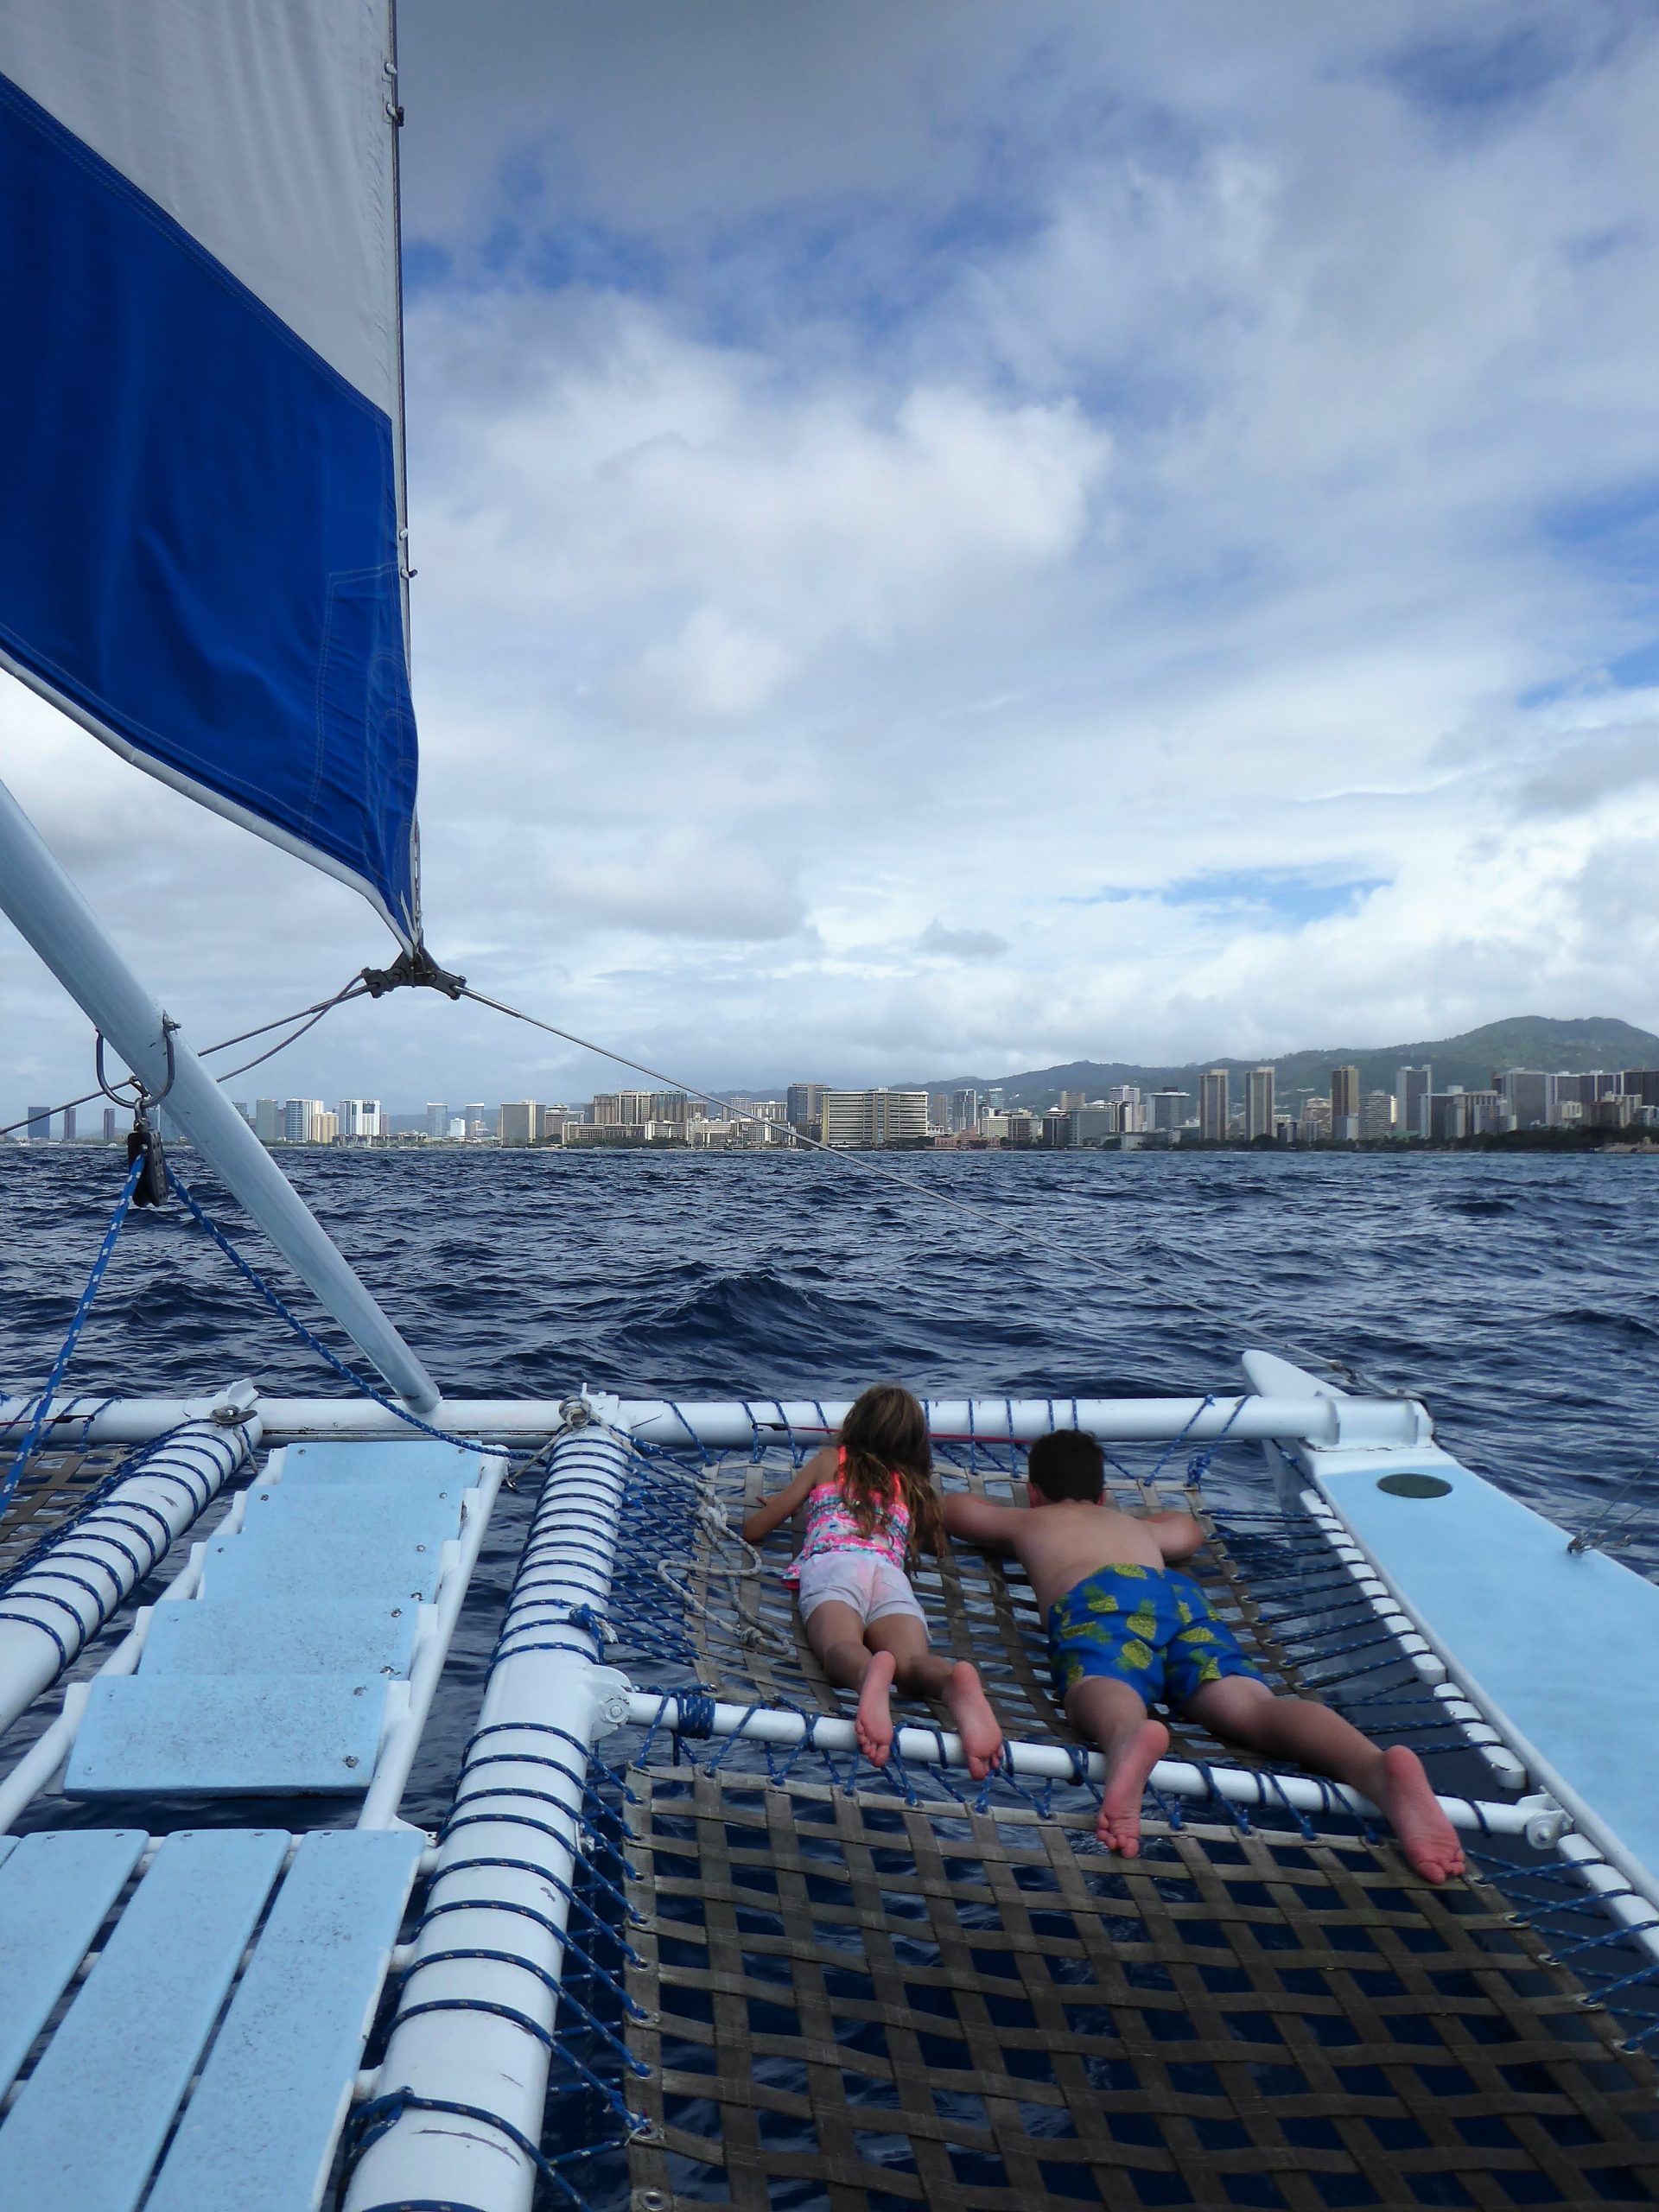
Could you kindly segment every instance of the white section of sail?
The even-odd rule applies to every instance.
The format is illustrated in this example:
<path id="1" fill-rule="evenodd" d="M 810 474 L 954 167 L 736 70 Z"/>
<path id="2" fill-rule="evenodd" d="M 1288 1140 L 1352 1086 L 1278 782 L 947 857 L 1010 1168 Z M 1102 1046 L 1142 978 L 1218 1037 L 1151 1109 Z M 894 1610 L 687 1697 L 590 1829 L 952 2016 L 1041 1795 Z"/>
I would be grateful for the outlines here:
<path id="1" fill-rule="evenodd" d="M 275 315 L 396 423 L 399 416 L 393 129 L 386 110 L 396 99 L 389 0 L 4 0 L 0 8 L 0 72 L 167 212 Z"/>

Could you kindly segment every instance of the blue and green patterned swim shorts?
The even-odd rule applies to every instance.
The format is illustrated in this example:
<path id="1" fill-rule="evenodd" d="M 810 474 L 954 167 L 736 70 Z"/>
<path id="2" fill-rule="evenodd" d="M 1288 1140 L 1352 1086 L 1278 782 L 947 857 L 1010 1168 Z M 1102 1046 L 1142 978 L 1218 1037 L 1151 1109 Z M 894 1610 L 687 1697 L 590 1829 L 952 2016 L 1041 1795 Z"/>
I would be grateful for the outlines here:
<path id="1" fill-rule="evenodd" d="M 1100 1676 L 1125 1681 L 1149 1703 L 1159 1700 L 1178 1707 L 1204 1685 L 1234 1675 L 1259 1679 L 1229 1628 L 1217 1618 L 1199 1586 L 1186 1574 L 1133 1564 L 1107 1565 L 1073 1586 L 1050 1610 L 1047 1623 L 1051 1664 L 1061 1698 L 1083 1678 Z"/>

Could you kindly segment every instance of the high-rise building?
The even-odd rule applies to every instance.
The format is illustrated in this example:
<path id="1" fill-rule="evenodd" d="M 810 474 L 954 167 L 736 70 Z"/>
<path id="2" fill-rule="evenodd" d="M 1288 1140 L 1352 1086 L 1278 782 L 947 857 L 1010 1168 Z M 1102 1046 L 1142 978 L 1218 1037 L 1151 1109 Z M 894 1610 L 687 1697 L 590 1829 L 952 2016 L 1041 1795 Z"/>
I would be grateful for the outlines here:
<path id="1" fill-rule="evenodd" d="M 1229 1071 L 1213 1068 L 1200 1078 L 1200 1131 L 1205 1141 L 1224 1142 L 1228 1135 L 1230 1118 L 1230 1089 Z"/>
<path id="2" fill-rule="evenodd" d="M 1632 1098 L 1645 1106 L 1659 1107 L 1659 1070 L 1625 1070 L 1621 1072 L 1619 1078 L 1619 1094 Z"/>
<path id="3" fill-rule="evenodd" d="M 51 1138 L 51 1113 L 48 1108 L 41 1106 L 30 1106 L 28 1110 L 27 1140 L 31 1144 L 48 1142 Z"/>
<path id="4" fill-rule="evenodd" d="M 830 1089 L 826 1091 L 819 1135 L 823 1142 L 836 1148 L 872 1148 L 890 1147 L 925 1137 L 927 1127 L 927 1092 L 881 1089 L 848 1092 Z"/>
<path id="5" fill-rule="evenodd" d="M 1005 1098 L 1005 1088 L 1001 1086 L 991 1086 L 987 1089 L 984 1098 L 985 1109 L 991 1113 L 1000 1114 L 1004 1110 Z"/>
<path id="6" fill-rule="evenodd" d="M 825 1084 L 794 1083 L 786 1087 L 786 1120 L 798 1132 L 816 1139 L 821 1138 L 824 1104 L 829 1088 Z"/>
<path id="7" fill-rule="evenodd" d="M 1070 1116 L 1070 1144 L 1073 1147 L 1096 1145 L 1118 1135 L 1121 1128 L 1119 1107 L 1112 1104 L 1073 1109 Z"/>
<path id="8" fill-rule="evenodd" d="M 480 1141 L 494 1134 L 484 1105 L 480 1102 L 466 1104 L 461 1110 L 465 1122 L 465 1135 L 468 1141 Z"/>
<path id="9" fill-rule="evenodd" d="M 60 1141 L 67 1143 L 77 1141 L 77 1108 L 72 1104 L 62 1109 L 61 1120 Z"/>
<path id="10" fill-rule="evenodd" d="M 1560 1097 L 1551 1077 L 1540 1071 L 1510 1069 L 1497 1075 L 1494 1087 L 1512 1111 L 1517 1129 L 1549 1126 L 1559 1120 Z"/>
<path id="11" fill-rule="evenodd" d="M 1296 1127 L 1298 1141 L 1304 1144 L 1322 1143 L 1329 1141 L 1332 1132 L 1330 1102 L 1323 1096 L 1311 1096 L 1304 1101 Z"/>
<path id="12" fill-rule="evenodd" d="M 1153 1092 L 1148 1102 L 1151 1110 L 1151 1127 L 1153 1130 L 1173 1132 L 1185 1126 L 1191 1095 L 1173 1088 Z"/>
<path id="13" fill-rule="evenodd" d="M 425 1108 L 425 1132 L 429 1139 L 442 1140 L 448 1135 L 449 1116 L 448 1106 L 443 1103 L 428 1102 Z"/>
<path id="14" fill-rule="evenodd" d="M 1376 1089 L 1366 1094 L 1361 1117 L 1361 1135 L 1369 1141 L 1386 1141 L 1395 1134 L 1395 1103 L 1392 1093 Z"/>
<path id="15" fill-rule="evenodd" d="M 1071 1144 L 1071 1128 L 1073 1111 L 1077 1109 L 1055 1108 L 1045 1111 L 1041 1117 L 1038 1141 L 1046 1148 L 1065 1148 Z"/>
<path id="16" fill-rule="evenodd" d="M 1067 1089 L 1061 1091 L 1058 1109 L 1066 1114 L 1082 1108 L 1088 1103 L 1084 1090 Z"/>
<path id="17" fill-rule="evenodd" d="M 1331 1070 L 1331 1109 L 1334 1132 L 1338 1124 L 1350 1118 L 1357 1118 L 1360 1112 L 1359 1073 L 1357 1065 L 1349 1064 Z"/>
<path id="18" fill-rule="evenodd" d="M 1261 1137 L 1272 1140 L 1274 1135 L 1274 1069 L 1268 1065 L 1250 1071 L 1247 1078 L 1246 1136 L 1251 1142 Z"/>
<path id="19" fill-rule="evenodd" d="M 1125 1133 L 1139 1132 L 1143 1127 L 1141 1092 L 1137 1086 L 1130 1085 L 1110 1086 L 1107 1094 L 1108 1103 L 1119 1108 L 1119 1128 Z"/>
<path id="20" fill-rule="evenodd" d="M 950 1094 L 948 1112 L 948 1125 L 950 1131 L 960 1134 L 969 1134 L 977 1129 L 980 1116 L 979 1094 L 975 1088 L 966 1087 L 957 1090 Z"/>
<path id="21" fill-rule="evenodd" d="M 340 1136 L 347 1141 L 366 1141 L 385 1135 L 380 1102 L 374 1099 L 340 1099 L 337 1107 Z"/>
<path id="22" fill-rule="evenodd" d="M 1404 1065 L 1397 1069 L 1395 1091 L 1396 1133 L 1404 1137 L 1427 1139 L 1429 1135 L 1429 1098 L 1433 1090 L 1432 1064 L 1425 1064 L 1421 1068 Z"/>
<path id="23" fill-rule="evenodd" d="M 540 1109 L 533 1101 L 504 1102 L 499 1109 L 499 1141 L 504 1147 L 525 1147 L 536 1142 L 539 1135 Z"/>
<path id="24" fill-rule="evenodd" d="M 117 1140 L 118 1130 L 118 1110 L 115 1107 L 107 1107 L 103 1110 L 102 1125 L 103 1138 L 105 1142 L 112 1142 Z M 246 1109 L 243 1109 L 245 1117 Z"/>
<path id="25" fill-rule="evenodd" d="M 272 1098 L 258 1098 L 255 1103 L 254 1127 L 256 1135 L 261 1141 L 268 1144 L 281 1141 L 283 1135 L 283 1103 Z"/>
<path id="26" fill-rule="evenodd" d="M 283 1109 L 283 1141 L 291 1143 L 314 1143 L 318 1141 L 317 1122 L 325 1111 L 321 1100 L 311 1099 L 291 1099 L 285 1102 Z"/>

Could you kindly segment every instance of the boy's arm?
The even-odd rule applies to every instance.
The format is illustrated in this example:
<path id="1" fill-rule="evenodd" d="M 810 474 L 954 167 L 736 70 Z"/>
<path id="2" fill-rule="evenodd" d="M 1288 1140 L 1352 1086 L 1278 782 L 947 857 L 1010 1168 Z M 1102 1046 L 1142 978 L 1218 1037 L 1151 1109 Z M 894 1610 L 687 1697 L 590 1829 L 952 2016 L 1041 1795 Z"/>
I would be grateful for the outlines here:
<path id="1" fill-rule="evenodd" d="M 1185 1560 L 1202 1548 L 1208 1540 L 1204 1526 L 1192 1515 L 1179 1510 L 1162 1512 L 1145 1516 L 1144 1523 L 1157 1541 L 1166 1560 Z"/>
<path id="2" fill-rule="evenodd" d="M 1020 1519 L 1023 1509 L 999 1506 L 976 1497 L 955 1491 L 945 1493 L 943 1499 L 943 1520 L 947 1534 L 982 1548 L 1003 1550 L 1013 1548 L 1014 1537 L 1010 1525 Z"/>
<path id="3" fill-rule="evenodd" d="M 745 1518 L 741 1532 L 743 1541 L 752 1545 L 758 1545 L 804 1503 L 815 1483 L 826 1478 L 835 1467 L 834 1454 L 826 1447 L 808 1459 L 784 1488 L 769 1497 Z M 828 1469 L 823 1463 L 828 1459 Z"/>

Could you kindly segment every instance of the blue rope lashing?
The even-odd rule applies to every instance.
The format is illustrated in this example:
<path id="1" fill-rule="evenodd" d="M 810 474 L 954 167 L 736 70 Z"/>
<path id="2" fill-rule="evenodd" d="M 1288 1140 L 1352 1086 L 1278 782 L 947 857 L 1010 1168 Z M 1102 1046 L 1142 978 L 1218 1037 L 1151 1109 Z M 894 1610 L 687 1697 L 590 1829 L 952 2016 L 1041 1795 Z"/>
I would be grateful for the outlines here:
<path id="1" fill-rule="evenodd" d="M 129 1166 L 121 1192 L 86 1283 L 33 1414 L 7 1473 L 0 1482 L 0 1515 L 3 1513 L 47 1424 L 52 1401 L 76 1347 L 111 1258 L 118 1236 L 130 1208 L 138 1179 L 145 1166 L 146 1155 L 141 1154 Z"/>
<path id="2" fill-rule="evenodd" d="M 714 1737 L 716 1715 L 716 1700 L 713 1694 L 698 1688 L 681 1690 L 675 1694 L 678 1707 L 677 1732 L 695 1738 L 706 1739 Z M 661 1710 L 665 1710 L 668 1700 L 664 1698 Z"/>

